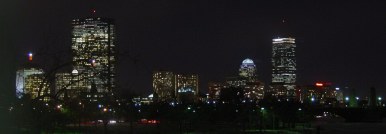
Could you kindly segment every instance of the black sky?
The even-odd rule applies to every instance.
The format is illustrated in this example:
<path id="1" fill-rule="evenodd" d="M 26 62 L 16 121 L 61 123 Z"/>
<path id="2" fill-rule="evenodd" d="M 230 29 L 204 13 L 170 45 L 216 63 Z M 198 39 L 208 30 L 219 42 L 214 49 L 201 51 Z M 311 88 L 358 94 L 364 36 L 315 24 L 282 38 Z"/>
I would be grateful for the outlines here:
<path id="1" fill-rule="evenodd" d="M 71 42 L 71 20 L 75 18 L 92 17 L 107 17 L 115 19 L 117 32 L 117 45 L 121 54 L 119 58 L 118 72 L 119 88 L 126 92 L 133 92 L 139 94 L 151 94 L 151 79 L 152 71 L 160 69 L 183 73 L 196 73 L 200 75 L 201 88 L 206 92 L 208 80 L 222 80 L 227 76 L 236 75 L 242 60 L 246 58 L 252 58 L 257 65 L 259 76 L 265 83 L 270 83 L 270 72 L 271 40 L 279 35 L 284 29 L 290 31 L 297 40 L 297 46 L 298 84 L 311 84 L 317 81 L 326 81 L 342 86 L 350 86 L 366 96 L 370 87 L 374 86 L 379 92 L 386 93 L 386 58 L 385 54 L 386 50 L 386 3 L 379 1 L 354 2 L 318 1 L 314 0 L 302 1 L 295 1 L 285 0 L 281 1 L 261 2 L 256 0 L 238 1 L 221 0 L 217 1 L 200 0 L 190 1 L 165 0 L 45 0 L 29 1 L 4 2 L 3 7 L 1 27 L 1 55 L 8 64 L 2 67 L 2 85 L 13 86 L 13 81 L 15 68 L 26 61 L 24 56 L 31 50 L 40 54 L 36 56 L 36 60 L 48 68 L 54 66 L 55 60 L 53 54 L 65 61 L 70 59 L 69 53 Z M 285 27 L 281 22 L 284 18 L 287 23 Z M 95 7 L 96 14 L 90 14 Z"/>

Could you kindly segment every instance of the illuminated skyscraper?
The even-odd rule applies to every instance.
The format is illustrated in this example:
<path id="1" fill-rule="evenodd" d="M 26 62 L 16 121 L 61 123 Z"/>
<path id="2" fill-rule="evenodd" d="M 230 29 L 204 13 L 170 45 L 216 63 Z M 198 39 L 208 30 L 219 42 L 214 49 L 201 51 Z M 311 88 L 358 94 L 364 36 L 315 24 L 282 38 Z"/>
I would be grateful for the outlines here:
<path id="1" fill-rule="evenodd" d="M 271 93 L 272 93 L 276 96 L 285 96 L 290 98 L 295 96 L 295 92 L 296 72 L 296 63 L 295 50 L 296 46 L 294 38 L 275 38 L 274 40 L 273 38 L 272 55 L 272 89 Z M 284 89 L 285 91 L 282 90 Z"/>
<path id="2" fill-rule="evenodd" d="M 110 92 L 114 89 L 115 85 L 115 30 L 114 23 L 112 19 L 104 18 L 87 18 L 85 19 L 77 19 L 73 20 L 72 24 L 73 28 L 72 31 L 72 48 L 73 56 L 74 68 L 78 73 L 80 81 L 79 82 L 83 84 L 81 87 L 87 87 L 86 91 L 90 91 L 92 85 L 95 85 L 98 92 Z"/>
<path id="3" fill-rule="evenodd" d="M 198 95 L 199 88 L 198 87 L 198 75 L 192 74 L 178 74 L 175 76 L 176 80 L 176 86 L 177 96 L 177 100 L 183 102 L 193 102 L 196 98 Z"/>
<path id="4" fill-rule="evenodd" d="M 174 100 L 175 98 L 175 78 L 173 72 L 163 71 L 157 71 L 153 73 L 153 84 L 154 96 L 157 100 L 158 101 L 167 101 Z"/>
<path id="5" fill-rule="evenodd" d="M 248 81 L 252 81 L 257 80 L 256 66 L 252 60 L 247 58 L 248 59 L 243 60 L 241 65 L 240 66 L 239 73 L 240 77 L 246 78 Z"/>
<path id="6" fill-rule="evenodd" d="M 263 99 L 264 95 L 264 83 L 258 80 L 257 75 L 256 65 L 254 63 L 252 59 L 246 58 L 248 59 L 243 60 L 239 70 L 239 76 L 237 77 L 228 77 L 226 80 L 227 86 L 230 87 L 240 88 L 243 89 L 245 99 L 254 100 L 258 100 Z"/>

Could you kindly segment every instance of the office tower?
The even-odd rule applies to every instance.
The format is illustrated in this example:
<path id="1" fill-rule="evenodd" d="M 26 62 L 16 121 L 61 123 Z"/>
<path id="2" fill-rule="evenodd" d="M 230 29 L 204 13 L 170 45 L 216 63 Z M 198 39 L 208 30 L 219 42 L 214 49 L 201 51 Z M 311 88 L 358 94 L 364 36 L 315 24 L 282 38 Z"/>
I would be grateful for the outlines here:
<path id="1" fill-rule="evenodd" d="M 48 87 L 48 83 L 49 82 L 45 81 L 45 77 L 44 74 L 32 74 L 25 77 L 25 93 L 30 95 L 32 100 L 40 96 L 46 95 L 50 95 L 51 92 L 50 91 Z M 45 97 L 41 99 L 40 100 L 48 101 L 49 99 L 49 97 Z"/>
<path id="2" fill-rule="evenodd" d="M 153 81 L 154 99 L 157 101 L 171 101 L 175 99 L 175 78 L 173 72 L 163 71 L 157 71 L 153 73 Z"/>
<path id="3" fill-rule="evenodd" d="M 80 87 L 87 87 L 84 92 L 90 92 L 92 85 L 95 85 L 95 87 L 99 93 L 105 93 L 110 92 L 114 89 L 115 85 L 115 43 L 115 30 L 114 23 L 112 19 L 104 18 L 88 18 L 84 19 L 77 19 L 73 20 L 72 25 L 72 48 L 73 56 L 74 70 L 77 70 L 80 79 L 79 83 L 84 84 Z"/>
<path id="4" fill-rule="evenodd" d="M 39 81 L 42 79 L 44 73 L 42 69 L 40 69 L 32 67 L 27 67 L 29 68 L 24 68 L 17 70 L 16 75 L 16 95 L 19 99 L 20 98 L 25 94 L 31 94 L 32 97 L 36 97 L 37 95 L 37 91 L 40 85 Z M 38 85 L 36 85 L 32 84 L 34 83 Z M 37 79 L 34 79 L 35 78 Z"/>
<path id="5" fill-rule="evenodd" d="M 295 95 L 296 70 L 296 63 L 295 50 L 296 46 L 294 38 L 275 38 L 274 40 L 273 38 L 272 55 L 272 87 L 271 93 L 275 96 L 284 96 L 287 98 L 293 98 Z"/>
<path id="6" fill-rule="evenodd" d="M 239 76 L 245 78 L 249 81 L 253 81 L 257 80 L 256 66 L 253 61 L 254 60 L 252 60 L 248 58 L 244 60 L 243 60 L 241 65 L 240 66 L 239 72 Z"/>
<path id="7" fill-rule="evenodd" d="M 239 88 L 243 89 L 244 97 L 245 99 L 252 100 L 256 100 L 263 99 L 264 95 L 264 83 L 258 80 L 257 75 L 257 71 L 256 66 L 252 60 L 248 58 L 244 60 L 243 60 L 239 70 L 239 76 L 235 77 L 228 77 L 226 80 L 227 86 L 230 87 Z"/>
<path id="8" fill-rule="evenodd" d="M 60 95 L 59 97 L 62 98 L 66 96 L 72 98 L 77 96 L 83 91 L 87 90 L 88 87 L 83 82 L 85 82 L 81 80 L 77 70 L 74 70 L 70 73 L 56 73 L 55 76 L 55 89 L 56 93 Z"/>
<path id="9" fill-rule="evenodd" d="M 188 103 L 195 101 L 196 97 L 197 99 L 199 89 L 198 86 L 198 75 L 192 74 L 177 74 L 176 76 L 175 74 L 176 82 L 176 86 L 177 96 L 177 100 L 181 102 L 190 102 Z"/>

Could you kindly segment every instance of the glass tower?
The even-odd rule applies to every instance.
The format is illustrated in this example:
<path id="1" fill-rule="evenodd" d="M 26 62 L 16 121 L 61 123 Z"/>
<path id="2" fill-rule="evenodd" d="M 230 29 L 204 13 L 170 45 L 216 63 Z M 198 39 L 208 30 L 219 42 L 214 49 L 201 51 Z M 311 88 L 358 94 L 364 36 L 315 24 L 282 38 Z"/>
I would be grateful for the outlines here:
<path id="1" fill-rule="evenodd" d="M 273 38 L 272 55 L 272 85 L 274 85 L 273 90 L 273 94 L 280 96 L 293 97 L 295 96 L 295 92 L 296 72 L 296 65 L 295 50 L 296 46 L 294 38 L 275 38 L 274 40 Z"/>
<path id="2" fill-rule="evenodd" d="M 84 19 L 76 19 L 72 21 L 72 47 L 74 68 L 78 73 L 80 81 L 79 82 L 83 84 L 81 87 L 88 87 L 84 90 L 90 91 L 91 87 L 96 87 L 98 92 L 110 92 L 114 89 L 115 85 L 115 60 L 116 62 L 115 53 L 115 30 L 114 23 L 112 19 L 104 18 L 88 18 Z"/>

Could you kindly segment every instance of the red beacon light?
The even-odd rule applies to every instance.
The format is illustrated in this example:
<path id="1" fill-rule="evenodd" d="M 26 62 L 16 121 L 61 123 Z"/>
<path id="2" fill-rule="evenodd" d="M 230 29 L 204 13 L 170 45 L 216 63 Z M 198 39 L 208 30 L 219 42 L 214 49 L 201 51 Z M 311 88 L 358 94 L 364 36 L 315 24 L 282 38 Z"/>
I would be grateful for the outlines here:
<path id="1" fill-rule="evenodd" d="M 316 83 L 315 85 L 319 87 L 322 87 L 323 85 L 323 83 Z"/>

